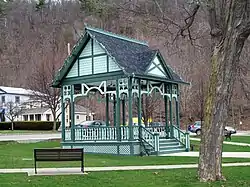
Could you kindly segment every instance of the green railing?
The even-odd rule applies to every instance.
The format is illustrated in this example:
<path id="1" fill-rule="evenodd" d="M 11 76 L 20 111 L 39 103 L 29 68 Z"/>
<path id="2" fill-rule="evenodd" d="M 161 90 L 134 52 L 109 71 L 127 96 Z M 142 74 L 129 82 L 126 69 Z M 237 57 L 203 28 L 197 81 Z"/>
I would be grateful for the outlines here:
<path id="1" fill-rule="evenodd" d="M 149 153 L 147 151 L 146 146 L 149 146 L 151 150 L 153 150 L 157 155 L 159 152 L 159 133 L 157 132 L 151 132 L 146 128 L 142 126 L 140 126 L 139 129 L 139 134 L 138 138 L 141 143 L 141 144 L 144 148 L 147 154 L 149 155 Z"/>
<path id="2" fill-rule="evenodd" d="M 174 125 L 172 125 L 173 127 L 173 137 L 179 142 L 183 145 L 185 146 L 186 151 L 189 151 L 190 149 L 190 143 L 189 134 L 188 132 L 184 132 L 180 129 Z"/>

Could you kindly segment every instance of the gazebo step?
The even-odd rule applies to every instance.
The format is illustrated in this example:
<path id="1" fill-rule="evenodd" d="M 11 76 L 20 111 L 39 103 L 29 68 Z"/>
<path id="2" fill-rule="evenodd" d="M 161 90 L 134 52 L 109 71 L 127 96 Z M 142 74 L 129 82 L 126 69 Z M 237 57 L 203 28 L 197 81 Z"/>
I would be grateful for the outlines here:
<path id="1" fill-rule="evenodd" d="M 181 152 L 185 152 L 186 151 L 185 148 L 172 148 L 174 149 L 163 150 L 161 151 L 160 149 L 159 155 L 167 154 Z"/>

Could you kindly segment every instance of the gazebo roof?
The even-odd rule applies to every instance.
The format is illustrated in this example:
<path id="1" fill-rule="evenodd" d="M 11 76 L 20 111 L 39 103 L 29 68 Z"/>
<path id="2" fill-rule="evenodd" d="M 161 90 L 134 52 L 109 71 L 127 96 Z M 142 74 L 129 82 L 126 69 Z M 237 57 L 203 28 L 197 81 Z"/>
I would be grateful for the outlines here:
<path id="1" fill-rule="evenodd" d="M 174 72 L 172 68 L 169 67 L 164 60 L 159 50 L 151 50 L 147 43 L 109 32 L 99 29 L 89 27 L 85 27 L 85 34 L 79 39 L 77 43 L 72 50 L 71 53 L 65 61 L 63 67 L 59 71 L 54 80 L 53 86 L 57 87 L 60 83 L 66 76 L 70 70 L 89 40 L 91 38 L 96 42 L 117 65 L 125 74 L 130 75 L 136 75 L 147 76 L 148 71 L 156 56 L 161 62 L 162 67 L 161 70 L 164 75 L 165 75 L 164 79 L 168 79 L 170 81 L 180 83 L 185 83 L 181 77 Z"/>

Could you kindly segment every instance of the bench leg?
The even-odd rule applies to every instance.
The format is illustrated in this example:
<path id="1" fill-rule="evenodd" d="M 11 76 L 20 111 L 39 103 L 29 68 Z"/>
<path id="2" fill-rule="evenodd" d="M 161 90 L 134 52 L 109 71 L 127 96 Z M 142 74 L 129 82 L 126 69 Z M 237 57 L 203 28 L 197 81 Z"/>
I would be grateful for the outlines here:
<path id="1" fill-rule="evenodd" d="M 82 160 L 81 163 L 81 172 L 84 173 L 84 165 Z"/>
<path id="2" fill-rule="evenodd" d="M 37 169 L 36 166 L 37 168 L 36 164 L 36 160 L 35 162 L 35 174 L 37 174 Z"/>

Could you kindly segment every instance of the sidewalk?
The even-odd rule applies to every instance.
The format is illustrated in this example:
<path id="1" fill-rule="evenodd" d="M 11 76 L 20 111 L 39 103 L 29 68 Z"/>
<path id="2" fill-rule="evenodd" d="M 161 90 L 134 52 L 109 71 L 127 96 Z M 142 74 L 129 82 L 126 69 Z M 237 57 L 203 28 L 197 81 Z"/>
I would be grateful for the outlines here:
<path id="1" fill-rule="evenodd" d="M 250 152 L 223 152 L 222 155 L 223 158 L 250 158 Z M 195 157 L 199 157 L 199 152 L 181 152 L 177 153 L 173 153 L 161 155 L 159 156 L 180 156 Z"/>
<path id="2" fill-rule="evenodd" d="M 107 167 L 87 167 L 85 168 L 85 172 L 109 171 L 119 171 L 140 170 L 155 170 L 170 169 L 191 168 L 197 168 L 199 164 L 185 164 L 181 165 L 159 165 L 139 166 L 127 166 Z M 34 174 L 34 168 L 11 169 L 0 169 L 0 173 L 5 173 L 3 174 L 12 173 L 27 173 L 29 177 L 30 176 L 37 175 L 69 175 L 76 174 L 83 175 L 88 173 L 84 173 L 80 172 L 80 167 L 74 167 L 70 168 L 43 168 L 37 169 L 38 173 L 39 174 Z M 244 166 L 250 166 L 250 162 L 245 162 L 247 163 L 228 163 L 222 164 L 223 167 Z"/>
<path id="3" fill-rule="evenodd" d="M 244 146 L 249 146 L 250 148 L 250 144 L 237 142 L 233 142 L 223 141 L 223 144 L 235 145 Z M 200 141 L 200 138 L 191 138 L 190 136 L 190 140 L 199 141 Z"/>

